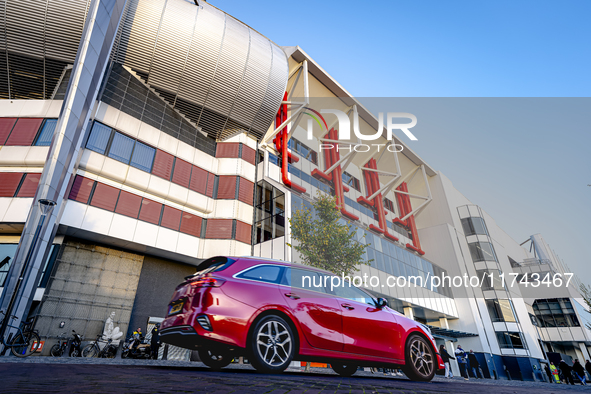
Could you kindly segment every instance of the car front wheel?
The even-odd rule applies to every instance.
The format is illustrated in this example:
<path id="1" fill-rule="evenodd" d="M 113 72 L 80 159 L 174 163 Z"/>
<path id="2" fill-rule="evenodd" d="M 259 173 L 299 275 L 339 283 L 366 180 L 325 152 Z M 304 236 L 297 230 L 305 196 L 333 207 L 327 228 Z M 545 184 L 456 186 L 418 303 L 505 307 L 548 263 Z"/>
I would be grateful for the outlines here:
<path id="1" fill-rule="evenodd" d="M 422 381 L 428 381 L 432 380 L 435 374 L 436 362 L 434 351 L 427 341 L 422 336 L 416 335 L 412 335 L 407 342 L 405 356 L 405 365 L 404 372 L 411 380 Z"/>
<path id="2" fill-rule="evenodd" d="M 332 369 L 338 374 L 342 376 L 347 377 L 352 376 L 357 370 L 357 365 L 345 364 L 331 364 Z"/>
<path id="3" fill-rule="evenodd" d="M 294 356 L 295 352 L 295 338 L 290 326 L 283 318 L 275 315 L 269 315 L 257 322 L 251 334 L 250 343 L 251 363 L 258 371 L 268 373 L 278 373 L 283 371 L 288 367 Z"/>

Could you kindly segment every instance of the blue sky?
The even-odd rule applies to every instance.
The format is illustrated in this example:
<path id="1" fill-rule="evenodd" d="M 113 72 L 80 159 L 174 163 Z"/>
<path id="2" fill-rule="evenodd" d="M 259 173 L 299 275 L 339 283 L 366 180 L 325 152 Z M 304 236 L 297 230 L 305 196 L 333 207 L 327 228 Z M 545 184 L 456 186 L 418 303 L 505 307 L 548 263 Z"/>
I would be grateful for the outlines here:
<path id="1" fill-rule="evenodd" d="M 317 62 L 355 97 L 591 97 L 591 1 L 375 1 L 371 2 L 325 1 L 306 3 L 267 1 L 248 2 L 231 0 L 210 2 L 283 46 L 299 45 Z M 436 102 L 440 109 L 447 106 L 458 112 L 469 110 L 470 116 L 462 121 L 461 127 L 453 127 L 454 119 L 449 117 L 439 128 L 421 128 L 419 116 L 416 142 L 405 141 L 431 165 L 446 174 L 460 191 L 488 212 L 507 233 L 520 243 L 535 233 L 541 233 L 554 250 L 579 276 L 583 282 L 591 283 L 588 271 L 591 255 L 588 245 L 591 232 L 591 148 L 591 100 L 582 98 L 544 101 L 524 100 L 513 101 L 517 107 L 509 115 L 513 125 L 508 128 L 493 107 L 509 109 L 508 102 L 497 101 L 487 110 L 486 101 L 478 101 L 466 106 L 465 101 Z M 401 112 L 418 112 L 417 101 L 413 101 L 414 110 L 397 109 Z M 428 124 L 437 124 L 431 118 Z"/>

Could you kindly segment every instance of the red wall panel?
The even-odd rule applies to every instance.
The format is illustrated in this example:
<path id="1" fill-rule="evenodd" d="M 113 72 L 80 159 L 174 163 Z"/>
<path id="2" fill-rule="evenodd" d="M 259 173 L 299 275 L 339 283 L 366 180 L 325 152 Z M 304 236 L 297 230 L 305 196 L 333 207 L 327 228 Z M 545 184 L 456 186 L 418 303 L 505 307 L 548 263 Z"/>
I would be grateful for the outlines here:
<path id="1" fill-rule="evenodd" d="M 218 182 L 217 199 L 235 199 L 236 195 L 236 176 L 229 176 L 223 175 L 218 177 Z"/>
<path id="2" fill-rule="evenodd" d="M 252 226 L 246 223 L 245 223 L 238 220 L 236 222 L 236 232 L 235 239 L 238 241 L 246 243 L 250 245 L 251 243 L 251 230 Z"/>
<path id="3" fill-rule="evenodd" d="M 208 174 L 211 178 L 215 177 L 207 172 L 207 171 L 193 165 L 191 176 L 190 186 L 189 188 L 194 191 L 202 194 L 206 194 L 207 186 Z"/>
<path id="4" fill-rule="evenodd" d="M 180 222 L 181 220 L 181 216 L 182 212 L 179 210 L 168 206 L 164 206 L 161 223 L 160 225 L 167 228 L 177 231 L 179 231 Z"/>
<path id="5" fill-rule="evenodd" d="M 5 145 L 6 141 L 8 138 L 17 119 L 18 118 L 0 118 L 0 145 Z"/>
<path id="6" fill-rule="evenodd" d="M 198 237 L 202 236 L 201 235 L 202 218 L 198 216 L 183 212 L 182 217 L 180 229 L 181 232 Z"/>
<path id="7" fill-rule="evenodd" d="M 43 120 L 42 118 L 19 118 L 6 142 L 7 147 L 10 145 L 15 146 L 30 146 L 33 142 Z"/>
<path id="8" fill-rule="evenodd" d="M 250 205 L 253 205 L 254 187 L 254 183 L 244 178 L 240 178 L 239 189 L 238 199 L 241 201 Z"/>
<path id="9" fill-rule="evenodd" d="M 242 159 L 254 165 L 255 165 L 255 150 L 243 144 L 242 149 Z"/>
<path id="10" fill-rule="evenodd" d="M 145 198 L 142 201 L 140 212 L 139 219 L 150 223 L 158 225 L 160 220 L 160 217 L 162 209 L 162 204 L 156 202 Z"/>
<path id="11" fill-rule="evenodd" d="M 173 176 L 171 181 L 188 189 L 190 181 L 192 165 L 184 160 L 177 158 L 175 162 Z"/>
<path id="12" fill-rule="evenodd" d="M 142 201 L 142 197 L 125 191 L 121 191 L 115 212 L 123 215 L 137 219 Z"/>
<path id="13" fill-rule="evenodd" d="M 152 174 L 158 176 L 167 180 L 170 180 L 172 170 L 174 161 L 174 156 L 171 155 L 158 149 L 157 148 L 155 156 L 152 170 Z"/>
<path id="14" fill-rule="evenodd" d="M 23 173 L 0 173 L 0 197 L 13 197 L 19 185 L 23 175 Z"/>
<path id="15" fill-rule="evenodd" d="M 113 212 L 117 203 L 117 200 L 119 195 L 120 189 L 101 183 L 97 183 L 95 190 L 92 197 L 91 205 L 100 208 Z"/>
<path id="16" fill-rule="evenodd" d="M 25 178 L 19 190 L 17 197 L 34 197 L 37 189 L 38 184 L 40 180 L 41 174 L 39 173 L 27 173 Z"/>
<path id="17" fill-rule="evenodd" d="M 207 219 L 206 238 L 208 239 L 231 239 L 232 233 L 232 219 Z"/>
<path id="18" fill-rule="evenodd" d="M 89 179 L 81 176 L 76 176 L 73 186 L 69 195 L 69 199 L 71 199 L 88 205 L 88 200 L 90 196 L 91 191 L 95 181 Z"/>
<path id="19" fill-rule="evenodd" d="M 216 150 L 216 157 L 221 158 L 238 158 L 239 156 L 240 143 L 217 143 Z"/>

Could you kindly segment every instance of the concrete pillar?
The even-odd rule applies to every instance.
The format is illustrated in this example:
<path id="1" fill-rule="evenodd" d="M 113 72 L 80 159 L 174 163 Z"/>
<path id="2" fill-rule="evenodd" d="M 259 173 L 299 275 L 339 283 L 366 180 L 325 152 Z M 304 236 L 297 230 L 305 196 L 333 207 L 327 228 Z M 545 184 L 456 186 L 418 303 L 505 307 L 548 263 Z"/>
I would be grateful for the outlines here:
<path id="1" fill-rule="evenodd" d="M 449 326 L 447 318 L 444 317 L 439 319 L 440 327 L 442 328 L 449 329 Z"/>
<path id="2" fill-rule="evenodd" d="M 412 320 L 414 320 L 414 313 L 412 307 L 404 307 L 404 315 Z"/>
<path id="3" fill-rule="evenodd" d="M 81 148 L 89 118 L 95 104 L 123 12 L 127 0 L 93 0 L 90 5 L 74 65 L 42 175 L 26 221 L 14 259 L 8 274 L 4 290 L 0 299 L 0 309 L 4 311 L 11 307 L 11 313 L 19 318 L 18 322 L 26 319 L 42 270 L 43 264 L 48 254 L 67 200 L 67 193 L 70 189 L 74 174 L 77 169 Z M 57 203 L 52 213 L 42 222 L 38 203 L 39 199 L 47 199 Z M 24 278 L 17 290 L 18 277 Z"/>

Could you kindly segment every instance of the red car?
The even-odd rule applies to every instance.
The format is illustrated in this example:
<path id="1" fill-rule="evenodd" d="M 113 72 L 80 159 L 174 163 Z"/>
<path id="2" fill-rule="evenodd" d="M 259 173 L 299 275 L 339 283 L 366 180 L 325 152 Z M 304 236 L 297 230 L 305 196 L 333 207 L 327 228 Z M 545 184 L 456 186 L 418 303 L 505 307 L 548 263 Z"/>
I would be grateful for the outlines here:
<path id="1" fill-rule="evenodd" d="M 333 287 L 336 281 L 331 273 L 299 264 L 251 257 L 214 257 L 205 261 L 197 268 L 198 272 L 188 278 L 175 289 L 166 318 L 161 325 L 160 337 L 163 342 L 189 349 L 197 350 L 202 361 L 211 368 L 220 369 L 229 364 L 234 357 L 245 355 L 258 371 L 270 373 L 286 370 L 292 360 L 326 362 L 340 375 L 347 376 L 353 375 L 359 366 L 402 368 L 408 377 L 414 380 L 430 381 L 438 368 L 445 368 L 428 328 L 389 308 L 385 299 L 374 297 L 363 290 L 348 284 Z"/>

